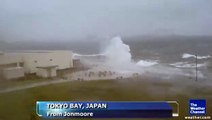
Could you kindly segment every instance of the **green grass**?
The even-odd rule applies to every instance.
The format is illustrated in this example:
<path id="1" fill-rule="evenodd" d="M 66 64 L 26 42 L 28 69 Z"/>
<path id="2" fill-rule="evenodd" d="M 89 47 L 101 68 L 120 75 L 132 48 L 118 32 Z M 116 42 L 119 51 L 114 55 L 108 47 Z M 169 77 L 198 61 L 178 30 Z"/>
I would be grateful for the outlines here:
<path id="1" fill-rule="evenodd" d="M 75 81 L 64 83 L 45 86 L 39 87 L 18 91 L 8 93 L 0 94 L 0 120 L 29 120 L 33 116 L 39 119 L 35 114 L 35 105 L 36 101 L 40 100 L 40 101 L 44 100 L 57 101 L 94 101 L 98 100 L 101 101 L 156 101 L 173 100 L 177 100 L 180 104 L 181 109 L 180 110 L 180 118 L 176 118 L 176 120 L 182 120 L 185 115 L 188 115 L 188 103 L 190 98 L 198 98 L 204 95 L 208 96 L 212 94 L 212 88 L 203 89 L 205 90 L 199 89 L 197 93 L 195 89 L 189 89 L 191 93 L 186 95 L 187 91 L 177 92 L 174 94 L 168 91 L 172 88 L 177 86 L 171 83 L 151 82 L 144 81 L 130 80 L 122 80 L 124 81 L 118 80 L 102 80 L 98 81 Z M 206 104 L 211 105 L 212 98 L 205 98 L 208 100 Z M 212 111 L 211 106 L 207 108 L 208 113 Z"/>
<path id="2" fill-rule="evenodd" d="M 46 81 L 53 80 L 49 78 L 42 78 L 32 75 L 27 75 L 26 77 L 12 80 L 6 80 L 0 81 L 1 82 L 0 85 L 0 90 L 2 90 L 8 88 L 20 86 L 26 85 L 30 84 L 35 83 Z"/>

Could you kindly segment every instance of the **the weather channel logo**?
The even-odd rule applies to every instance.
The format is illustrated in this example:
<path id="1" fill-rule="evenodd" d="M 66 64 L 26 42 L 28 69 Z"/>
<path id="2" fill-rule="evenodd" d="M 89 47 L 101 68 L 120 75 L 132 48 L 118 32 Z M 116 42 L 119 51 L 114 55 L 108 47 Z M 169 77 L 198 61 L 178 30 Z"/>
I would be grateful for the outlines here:
<path id="1" fill-rule="evenodd" d="M 206 100 L 202 99 L 192 99 L 191 101 L 190 99 L 189 109 L 190 115 L 206 115 Z"/>

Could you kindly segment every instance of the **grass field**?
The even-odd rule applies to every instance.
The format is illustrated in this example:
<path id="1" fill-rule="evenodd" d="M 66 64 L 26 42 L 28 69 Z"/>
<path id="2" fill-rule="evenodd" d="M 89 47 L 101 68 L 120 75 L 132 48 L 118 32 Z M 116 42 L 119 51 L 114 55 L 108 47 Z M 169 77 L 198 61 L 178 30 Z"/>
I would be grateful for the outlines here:
<path id="1" fill-rule="evenodd" d="M 180 117 L 174 119 L 179 120 L 183 120 L 184 116 L 188 114 L 188 105 L 189 99 L 194 98 L 206 98 L 208 107 L 207 108 L 207 113 L 212 113 L 212 98 L 210 97 L 212 94 L 212 88 L 206 87 L 205 89 L 192 87 L 192 85 L 177 91 L 173 94 L 173 88 L 179 88 L 171 82 L 151 81 L 151 82 L 143 80 L 103 80 L 101 81 L 72 81 L 65 83 L 51 85 L 39 87 L 7 93 L 0 94 L 0 120 L 29 120 L 34 117 L 39 120 L 35 113 L 35 104 L 37 100 L 63 101 L 90 101 L 94 100 L 103 101 L 154 101 L 177 100 L 180 104 Z"/>
<path id="2" fill-rule="evenodd" d="M 1 77 L 0 80 L 2 80 L 2 81 L 0 81 L 1 82 L 0 85 L 0 90 L 2 90 L 8 88 L 20 86 L 26 85 L 34 83 L 42 82 L 47 81 L 52 81 L 52 79 L 50 78 L 43 78 L 33 75 L 27 75 L 23 78 L 16 79 L 10 80 L 3 80 L 2 79 Z"/>

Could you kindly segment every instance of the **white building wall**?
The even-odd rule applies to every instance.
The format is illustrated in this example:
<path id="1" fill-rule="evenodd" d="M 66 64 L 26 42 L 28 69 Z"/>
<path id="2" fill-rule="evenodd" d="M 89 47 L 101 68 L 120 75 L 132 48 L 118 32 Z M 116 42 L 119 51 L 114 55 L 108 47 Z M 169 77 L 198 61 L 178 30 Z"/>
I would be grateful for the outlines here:
<path id="1" fill-rule="evenodd" d="M 24 53 L 23 57 L 24 63 L 24 68 L 26 73 L 36 73 L 37 69 L 37 67 L 54 66 L 58 65 L 57 69 L 65 69 L 73 67 L 73 63 L 72 59 L 73 53 L 70 51 L 50 51 L 52 52 L 35 53 Z"/>
<path id="2" fill-rule="evenodd" d="M 73 61 L 72 59 L 73 53 L 69 51 L 59 51 L 55 52 L 52 52 L 49 56 L 51 59 L 52 57 L 52 65 L 58 65 L 58 69 L 65 69 L 73 67 Z"/>
<path id="3" fill-rule="evenodd" d="M 57 68 L 52 68 L 50 74 L 51 72 L 51 77 L 56 77 L 57 76 L 56 69 Z"/>
<path id="4" fill-rule="evenodd" d="M 16 67 L 14 68 L 9 68 L 3 69 L 3 77 L 6 79 L 12 79 L 24 77 L 24 69 L 21 67 Z"/>
<path id="5" fill-rule="evenodd" d="M 4 65 L 14 63 L 18 63 L 23 62 L 22 56 L 10 53 L 11 54 L 0 54 L 0 65 Z"/>
<path id="6" fill-rule="evenodd" d="M 72 61 L 73 53 L 70 51 L 33 51 L 29 52 L 11 53 L 0 54 L 0 65 L 4 65 L 13 63 L 17 63 L 18 66 L 18 63 L 24 63 L 24 72 L 27 73 L 36 73 L 38 69 L 37 68 L 37 67 L 54 66 L 59 66 L 56 68 L 60 70 L 63 69 L 72 68 L 73 66 L 73 59 Z M 52 73 L 52 77 L 56 75 L 56 71 L 54 71 L 50 73 Z"/>
<path id="7" fill-rule="evenodd" d="M 44 69 L 38 69 L 36 73 L 36 75 L 42 77 L 47 78 L 48 76 L 47 75 L 47 71 Z"/>
<path id="8" fill-rule="evenodd" d="M 51 77 L 56 77 L 57 73 L 56 75 L 56 68 L 42 69 L 44 68 L 38 68 L 36 72 L 36 75 L 42 77 L 46 78 Z"/>

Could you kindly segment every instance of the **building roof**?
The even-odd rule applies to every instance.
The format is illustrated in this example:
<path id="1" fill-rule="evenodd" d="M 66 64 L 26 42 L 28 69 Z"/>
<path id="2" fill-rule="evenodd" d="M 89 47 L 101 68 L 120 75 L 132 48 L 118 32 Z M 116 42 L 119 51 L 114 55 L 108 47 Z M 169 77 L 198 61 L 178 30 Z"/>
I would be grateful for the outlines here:
<path id="1" fill-rule="evenodd" d="M 11 67 L 7 68 L 2 69 L 4 70 L 14 70 L 23 69 L 23 67 Z"/>
<path id="2" fill-rule="evenodd" d="M 39 66 L 35 68 L 45 69 L 49 69 L 58 67 L 58 65 L 54 65 L 50 66 Z"/>

